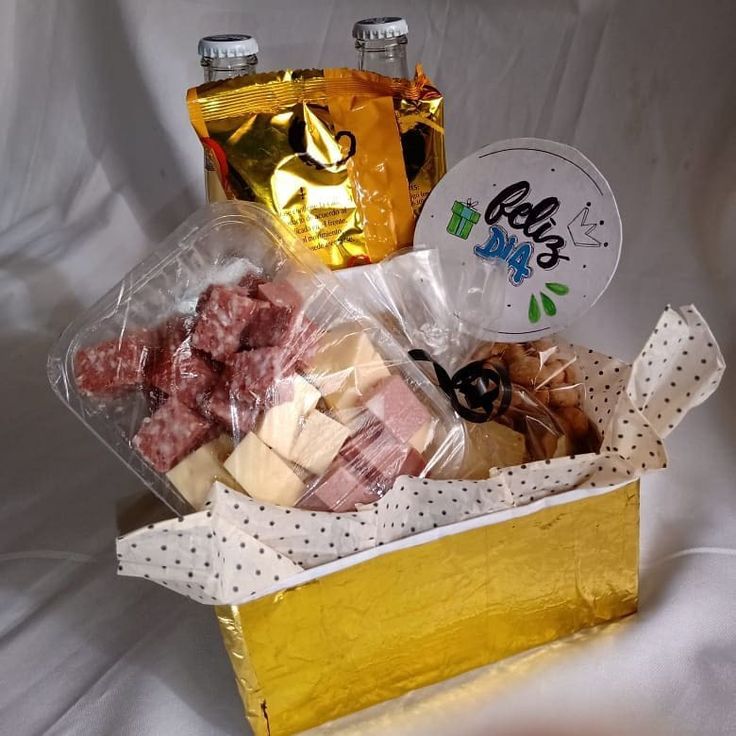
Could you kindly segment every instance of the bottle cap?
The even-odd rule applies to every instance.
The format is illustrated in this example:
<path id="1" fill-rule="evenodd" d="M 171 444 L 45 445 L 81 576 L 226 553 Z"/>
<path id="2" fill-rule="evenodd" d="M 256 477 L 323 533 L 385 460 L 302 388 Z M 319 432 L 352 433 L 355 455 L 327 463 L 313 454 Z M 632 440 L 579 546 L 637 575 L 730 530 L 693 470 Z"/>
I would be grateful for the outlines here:
<path id="1" fill-rule="evenodd" d="M 198 45 L 198 50 L 200 57 L 210 59 L 216 59 L 245 57 L 257 54 L 259 50 L 256 39 L 249 35 L 237 34 L 225 34 L 221 35 L 212 35 L 201 38 Z"/>
<path id="2" fill-rule="evenodd" d="M 407 35 L 408 33 L 408 25 L 405 19 L 400 17 L 376 17 L 366 19 L 359 21 L 354 24 L 352 34 L 355 39 L 362 40 L 374 40 L 391 39 Z"/>

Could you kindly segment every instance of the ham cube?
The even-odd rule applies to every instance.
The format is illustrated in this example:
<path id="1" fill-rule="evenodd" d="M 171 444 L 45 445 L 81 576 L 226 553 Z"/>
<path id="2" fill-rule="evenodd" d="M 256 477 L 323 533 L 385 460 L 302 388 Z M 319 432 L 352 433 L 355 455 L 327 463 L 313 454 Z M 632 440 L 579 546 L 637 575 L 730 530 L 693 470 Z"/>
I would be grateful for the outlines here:
<path id="1" fill-rule="evenodd" d="M 185 340 L 174 348 L 164 348 L 156 359 L 151 377 L 151 384 L 170 396 L 175 396 L 181 401 L 191 407 L 196 408 L 205 394 L 213 387 L 218 378 L 218 374 L 202 356 L 192 349 L 190 340 Z"/>
<path id="2" fill-rule="evenodd" d="M 427 464 L 427 463 L 423 456 L 414 447 L 409 446 L 407 454 L 396 476 L 397 477 L 401 475 L 412 475 L 417 476 L 423 471 Z M 396 479 L 393 477 L 392 481 Z"/>
<path id="3" fill-rule="evenodd" d="M 362 469 L 364 473 L 381 476 L 382 481 L 381 485 L 388 491 L 396 477 L 406 474 L 417 475 L 424 469 L 426 463 L 423 457 L 413 447 L 399 440 L 383 426 L 376 423 L 363 429 L 348 440 L 343 449 L 342 454 L 346 459 Z"/>
<path id="4" fill-rule="evenodd" d="M 369 392 L 364 401 L 364 405 L 392 434 L 403 442 L 408 443 L 414 436 L 431 418 L 428 410 L 399 375 L 393 375 L 379 383 Z"/>
<path id="5" fill-rule="evenodd" d="M 258 297 L 269 302 L 275 306 L 288 308 L 295 312 L 299 311 L 302 307 L 303 302 L 301 297 L 292 284 L 287 281 L 279 281 L 277 282 L 266 282 L 261 284 L 258 288 Z"/>
<path id="6" fill-rule="evenodd" d="M 82 394 L 94 396 L 108 396 L 140 387 L 147 383 L 147 374 L 153 360 L 158 339 L 156 335 L 148 331 L 128 333 L 118 339 L 105 342 L 79 350 L 75 357 L 75 375 L 78 388 Z"/>
<path id="7" fill-rule="evenodd" d="M 325 475 L 314 488 L 300 500 L 298 504 L 299 508 L 314 510 L 326 510 L 336 512 L 346 512 L 355 510 L 356 504 L 369 504 L 378 500 L 381 494 L 377 490 L 374 484 L 359 473 L 355 467 L 350 465 L 342 458 L 338 458 L 331 466 Z"/>
<path id="8" fill-rule="evenodd" d="M 208 353 L 217 360 L 225 360 L 240 349 L 242 333 L 259 307 L 259 302 L 250 298 L 248 288 L 236 286 L 213 286 L 209 298 L 204 305 L 192 337 L 192 346 Z"/>
<path id="9" fill-rule="evenodd" d="M 132 440 L 132 444 L 150 465 L 159 472 L 167 472 L 180 461 L 211 438 L 213 427 L 212 423 L 203 418 L 176 398 L 170 398 L 150 417 L 144 419 L 139 430 Z"/>

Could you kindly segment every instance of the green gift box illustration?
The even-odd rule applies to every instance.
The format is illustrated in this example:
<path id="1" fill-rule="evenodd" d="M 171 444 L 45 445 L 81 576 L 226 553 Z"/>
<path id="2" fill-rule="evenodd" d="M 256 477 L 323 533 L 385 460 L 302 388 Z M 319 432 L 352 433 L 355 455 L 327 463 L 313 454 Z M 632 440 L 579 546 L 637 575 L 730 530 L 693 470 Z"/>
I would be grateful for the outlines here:
<path id="1" fill-rule="evenodd" d="M 478 203 L 468 200 L 465 202 L 455 201 L 452 207 L 452 214 L 447 227 L 447 232 L 463 239 L 467 239 L 473 226 L 480 220 L 480 213 L 474 208 Z"/>

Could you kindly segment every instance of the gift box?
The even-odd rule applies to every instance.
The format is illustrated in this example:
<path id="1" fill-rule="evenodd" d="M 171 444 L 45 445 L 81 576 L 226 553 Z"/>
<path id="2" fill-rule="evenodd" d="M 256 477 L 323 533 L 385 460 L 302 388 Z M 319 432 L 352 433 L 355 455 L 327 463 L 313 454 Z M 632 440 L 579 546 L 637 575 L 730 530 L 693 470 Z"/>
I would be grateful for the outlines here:
<path id="1" fill-rule="evenodd" d="M 592 626 L 628 615 L 637 609 L 639 518 L 639 485 L 635 481 L 603 493 L 568 501 L 563 497 L 430 531 L 300 574 L 285 587 L 240 606 L 218 606 L 217 615 L 248 720 L 256 736 L 292 734 Z"/>
<path id="2" fill-rule="evenodd" d="M 480 213 L 475 210 L 471 202 L 465 203 L 456 200 L 452 206 L 452 214 L 449 222 L 447 226 L 447 232 L 463 239 L 467 239 L 473 226 L 479 221 Z"/>
<path id="3" fill-rule="evenodd" d="M 600 451 L 493 469 L 485 480 L 399 478 L 382 500 L 352 513 L 313 512 L 264 505 L 216 482 L 202 511 L 142 528 L 117 540 L 120 574 L 144 577 L 203 603 L 214 604 L 248 718 L 256 734 L 291 734 L 586 628 L 631 614 L 637 609 L 639 476 L 667 466 L 664 438 L 717 388 L 724 369 L 723 357 L 707 324 L 694 308 L 666 309 L 639 356 L 630 364 L 580 346 L 570 346 L 585 380 L 585 411 L 602 435 Z"/>

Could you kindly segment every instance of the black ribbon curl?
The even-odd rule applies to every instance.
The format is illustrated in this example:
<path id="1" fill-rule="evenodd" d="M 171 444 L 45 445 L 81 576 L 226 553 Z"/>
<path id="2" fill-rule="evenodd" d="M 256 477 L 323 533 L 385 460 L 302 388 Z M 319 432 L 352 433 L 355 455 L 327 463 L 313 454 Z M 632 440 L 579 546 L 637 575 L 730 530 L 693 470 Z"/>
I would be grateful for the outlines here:
<path id="1" fill-rule="evenodd" d="M 444 368 L 422 349 L 412 349 L 408 353 L 413 360 L 430 362 L 436 375 L 440 389 L 447 395 L 453 408 L 462 418 L 475 423 L 483 423 L 506 412 L 511 404 L 512 394 L 512 385 L 507 372 L 503 366 L 489 366 L 482 360 L 472 362 L 461 368 L 451 377 Z M 463 402 L 458 394 L 462 394 Z"/>

